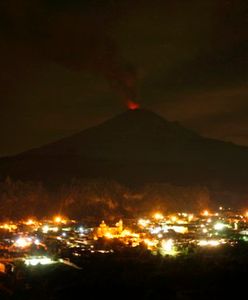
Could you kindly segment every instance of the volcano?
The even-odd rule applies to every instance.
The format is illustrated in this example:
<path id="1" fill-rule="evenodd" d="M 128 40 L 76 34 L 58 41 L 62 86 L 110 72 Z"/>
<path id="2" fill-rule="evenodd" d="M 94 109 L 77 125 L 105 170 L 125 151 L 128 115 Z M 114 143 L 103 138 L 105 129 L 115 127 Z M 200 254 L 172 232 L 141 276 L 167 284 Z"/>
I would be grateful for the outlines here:
<path id="1" fill-rule="evenodd" d="M 76 178 L 100 178 L 111 179 L 131 185 L 138 185 L 150 182 L 166 182 L 176 184 L 203 184 L 207 186 L 226 186 L 241 187 L 245 185 L 248 176 L 248 148 L 229 143 L 203 137 L 191 130 L 185 128 L 177 122 L 170 122 L 149 110 L 139 109 L 129 110 L 114 117 L 97 126 L 89 128 L 71 136 L 41 147 L 30 150 L 15 156 L 0 159 L 1 180 L 8 176 L 15 179 L 28 180 L 37 180 L 57 184 Z"/>

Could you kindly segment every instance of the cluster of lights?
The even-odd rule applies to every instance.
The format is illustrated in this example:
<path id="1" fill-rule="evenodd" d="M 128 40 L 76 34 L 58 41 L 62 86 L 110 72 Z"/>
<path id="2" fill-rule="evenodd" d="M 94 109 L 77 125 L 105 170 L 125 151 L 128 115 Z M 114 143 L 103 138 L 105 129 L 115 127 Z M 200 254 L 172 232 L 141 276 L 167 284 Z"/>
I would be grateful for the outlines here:
<path id="1" fill-rule="evenodd" d="M 10 231 L 14 231 L 18 228 L 17 227 L 15 224 L 11 224 L 5 223 L 1 225 L 0 224 L 0 228 L 6 230 Z"/>
<path id="2" fill-rule="evenodd" d="M 68 247 L 80 247 L 87 244 L 86 249 L 90 247 L 94 247 L 93 243 L 100 238 L 113 239 L 118 239 L 124 244 L 134 247 L 142 244 L 154 253 L 160 253 L 163 255 L 177 255 L 182 247 L 188 243 L 192 243 L 200 247 L 216 247 L 227 242 L 227 237 L 230 231 L 237 234 L 238 238 L 247 238 L 248 234 L 248 213 L 241 215 L 231 215 L 223 207 L 219 207 L 218 213 L 205 210 L 199 214 L 192 214 L 184 212 L 169 214 L 164 214 L 160 212 L 156 212 L 149 217 L 142 218 L 137 221 L 138 231 L 128 228 L 124 228 L 122 220 L 118 222 L 112 227 L 106 225 L 104 221 L 97 228 L 91 229 L 85 228 L 79 224 L 72 226 L 70 221 L 64 217 L 58 215 L 50 220 L 39 222 L 34 218 L 30 218 L 25 221 L 21 221 L 15 224 L 11 223 L 13 222 L 0 224 L 0 228 L 14 232 L 14 236 L 11 251 L 15 251 L 28 253 L 31 249 L 30 245 L 41 245 L 46 248 L 45 241 L 42 245 L 40 240 L 36 238 L 37 234 L 32 235 L 31 232 L 35 232 L 39 230 L 39 234 L 47 234 L 52 238 L 60 240 Z M 46 257 L 32 257 L 27 260 L 26 265 L 49 264 L 50 259 Z M 19 225 L 26 225 L 31 227 L 24 227 L 28 233 L 20 232 L 21 235 L 17 238 Z M 91 252 L 99 250 L 90 248 Z"/>
<path id="3" fill-rule="evenodd" d="M 218 231 L 220 231 L 228 227 L 226 224 L 222 223 L 217 223 L 214 225 L 214 229 Z"/>
<path id="4" fill-rule="evenodd" d="M 14 246 L 18 248 L 24 248 L 29 247 L 32 243 L 32 239 L 29 237 L 20 237 L 15 241 Z"/>
<path id="5" fill-rule="evenodd" d="M 39 245 L 41 244 L 40 240 L 36 238 L 35 239 L 30 237 L 21 237 L 17 238 L 13 245 L 14 247 L 23 249 L 26 248 L 30 247 L 32 244 Z"/>
<path id="6" fill-rule="evenodd" d="M 41 256 L 39 257 L 34 257 L 26 258 L 25 260 L 25 264 L 28 266 L 36 266 L 40 264 L 41 265 L 47 265 L 56 263 L 56 261 L 54 261 L 50 258 L 45 256 Z"/>
<path id="7" fill-rule="evenodd" d="M 171 255 L 173 256 L 177 254 L 176 247 L 175 249 L 174 241 L 172 239 L 168 239 L 166 240 L 162 240 L 161 242 L 161 246 L 162 250 L 161 253 L 165 255 Z"/>
<path id="8" fill-rule="evenodd" d="M 214 246 L 218 246 L 222 243 L 220 241 L 216 240 L 200 240 L 198 243 L 199 246 L 212 246 L 216 247 Z"/>

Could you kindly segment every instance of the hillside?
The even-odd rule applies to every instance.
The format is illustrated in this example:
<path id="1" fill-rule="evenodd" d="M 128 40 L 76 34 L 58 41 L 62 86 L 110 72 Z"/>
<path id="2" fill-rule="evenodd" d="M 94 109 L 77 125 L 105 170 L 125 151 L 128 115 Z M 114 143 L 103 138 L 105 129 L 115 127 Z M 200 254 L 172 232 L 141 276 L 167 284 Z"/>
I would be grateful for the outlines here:
<path id="1" fill-rule="evenodd" d="M 149 182 L 169 182 L 175 184 L 202 184 L 208 186 L 227 186 L 240 187 L 246 183 L 248 172 L 248 148 L 212 139 L 205 138 L 175 122 L 170 122 L 150 111 L 142 109 L 129 110 L 112 118 L 97 126 L 86 129 L 74 135 L 44 146 L 27 151 L 18 155 L 0 160 L 0 171 L 2 179 L 8 176 L 18 179 L 27 180 L 37 180 L 57 184 L 68 181 L 72 178 L 103 178 L 112 179 L 132 185 L 141 184 Z"/>

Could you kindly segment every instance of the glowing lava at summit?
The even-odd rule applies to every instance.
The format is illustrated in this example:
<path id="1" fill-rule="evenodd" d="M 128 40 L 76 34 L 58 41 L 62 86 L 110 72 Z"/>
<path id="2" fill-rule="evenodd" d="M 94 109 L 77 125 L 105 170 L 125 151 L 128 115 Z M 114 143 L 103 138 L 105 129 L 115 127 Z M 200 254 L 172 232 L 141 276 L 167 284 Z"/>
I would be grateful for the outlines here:
<path id="1" fill-rule="evenodd" d="M 139 109 L 140 105 L 137 103 L 133 101 L 129 100 L 128 100 L 127 104 L 129 109 L 131 110 L 135 110 Z"/>

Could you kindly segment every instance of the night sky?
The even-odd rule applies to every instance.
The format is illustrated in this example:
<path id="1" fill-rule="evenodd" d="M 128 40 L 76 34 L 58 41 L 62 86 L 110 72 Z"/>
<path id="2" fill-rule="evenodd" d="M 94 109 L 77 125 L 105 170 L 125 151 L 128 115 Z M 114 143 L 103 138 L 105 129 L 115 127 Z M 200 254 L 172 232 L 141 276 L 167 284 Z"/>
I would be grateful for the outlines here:
<path id="1" fill-rule="evenodd" d="M 159 113 L 169 120 L 178 121 L 204 135 L 248 146 L 248 1 L 244 0 L 128 0 L 123 1 L 105 0 L 0 0 L 0 99 L 1 103 L 0 118 L 0 156 L 14 154 L 64 137 L 101 122 L 125 110 L 127 100 L 133 100 L 139 102 L 141 106 Z"/>

